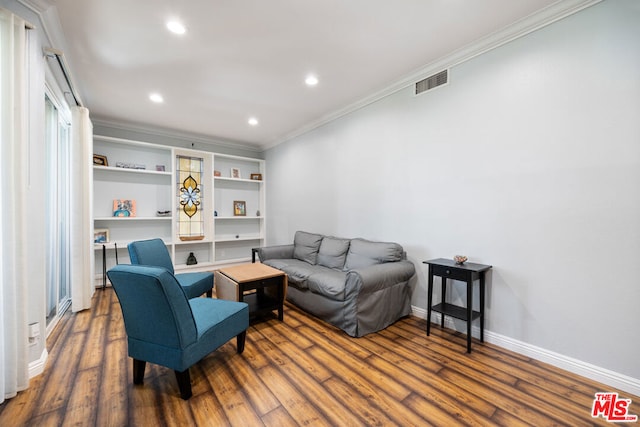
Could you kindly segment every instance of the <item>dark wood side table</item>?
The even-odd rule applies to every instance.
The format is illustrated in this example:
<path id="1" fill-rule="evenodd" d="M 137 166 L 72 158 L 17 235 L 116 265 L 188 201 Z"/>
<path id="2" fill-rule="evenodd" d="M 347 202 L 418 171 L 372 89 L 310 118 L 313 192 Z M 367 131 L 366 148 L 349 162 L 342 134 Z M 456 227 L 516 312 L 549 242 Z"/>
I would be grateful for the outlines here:
<path id="1" fill-rule="evenodd" d="M 444 316 L 450 316 L 467 322 L 467 353 L 471 353 L 471 346 L 472 340 L 471 327 L 473 320 L 480 318 L 480 341 L 484 342 L 484 316 L 485 294 L 485 273 L 493 266 L 466 262 L 463 264 L 457 264 L 452 260 L 441 258 L 422 262 L 429 265 L 428 283 L 427 334 L 430 335 L 431 317 L 432 310 L 441 314 L 441 327 L 444 327 Z M 466 308 L 452 304 L 446 303 L 446 295 L 447 279 L 451 279 L 466 282 L 467 288 L 467 304 Z M 433 306 L 433 276 L 439 276 L 442 280 L 442 284 L 441 303 Z M 473 284 L 475 280 L 479 280 L 480 291 L 479 294 L 479 311 L 472 310 L 473 298 Z"/>

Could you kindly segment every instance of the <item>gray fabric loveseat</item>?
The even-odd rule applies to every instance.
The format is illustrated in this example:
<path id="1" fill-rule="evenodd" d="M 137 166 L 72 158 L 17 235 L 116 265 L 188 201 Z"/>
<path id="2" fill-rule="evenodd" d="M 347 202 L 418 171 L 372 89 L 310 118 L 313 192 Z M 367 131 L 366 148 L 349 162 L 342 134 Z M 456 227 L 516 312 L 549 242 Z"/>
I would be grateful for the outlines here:
<path id="1" fill-rule="evenodd" d="M 385 328 L 411 311 L 409 281 L 416 271 L 412 262 L 408 261 L 402 247 L 398 243 L 374 242 L 358 238 L 346 239 L 299 231 L 295 233 L 294 244 L 258 248 L 258 254 L 261 262 L 285 272 L 288 276 L 287 300 L 311 314 L 339 327 L 351 336 L 359 337 Z"/>

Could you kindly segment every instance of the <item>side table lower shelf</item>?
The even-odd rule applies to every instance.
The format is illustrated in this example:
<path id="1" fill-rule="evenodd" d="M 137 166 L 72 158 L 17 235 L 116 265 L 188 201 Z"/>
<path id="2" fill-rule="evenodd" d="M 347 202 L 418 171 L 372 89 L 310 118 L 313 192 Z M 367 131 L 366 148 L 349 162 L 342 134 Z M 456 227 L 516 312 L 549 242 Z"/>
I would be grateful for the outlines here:
<path id="1" fill-rule="evenodd" d="M 459 319 L 464 321 L 468 321 L 467 308 L 447 303 L 441 303 L 432 307 L 432 311 L 448 316 Z M 472 311 L 471 321 L 475 320 L 481 316 L 480 311 Z M 444 320 L 444 316 L 441 316 L 441 322 L 443 327 Z"/>

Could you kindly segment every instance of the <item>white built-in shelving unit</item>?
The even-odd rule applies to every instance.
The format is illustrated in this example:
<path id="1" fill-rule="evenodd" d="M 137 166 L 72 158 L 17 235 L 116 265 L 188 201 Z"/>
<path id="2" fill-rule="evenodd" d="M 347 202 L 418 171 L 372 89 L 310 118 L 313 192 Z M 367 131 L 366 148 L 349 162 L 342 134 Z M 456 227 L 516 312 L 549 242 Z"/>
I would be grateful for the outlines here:
<path id="1" fill-rule="evenodd" d="M 177 271 L 194 271 L 211 270 L 227 265 L 250 261 L 252 248 L 264 245 L 265 234 L 265 183 L 266 173 L 264 160 L 153 144 L 117 138 L 94 135 L 94 154 L 107 157 L 107 166 L 93 165 L 93 218 L 94 232 L 103 228 L 109 231 L 109 243 L 95 243 L 96 277 L 102 278 L 103 255 L 107 269 L 117 263 L 129 263 L 127 245 L 132 241 L 159 237 L 163 239 L 170 253 Z M 201 213 L 204 219 L 204 239 L 183 241 L 178 236 L 178 217 L 179 201 L 175 167 L 178 154 L 204 159 L 203 178 L 201 184 Z M 136 201 L 136 217 L 113 217 L 113 203 L 114 199 L 128 199 Z M 243 201 L 246 207 L 244 216 L 234 215 L 234 201 Z M 190 253 L 195 254 L 198 264 L 186 266 L 186 260 Z M 137 165 L 139 169 L 115 166 L 119 163 L 130 166 Z M 169 211 L 169 216 L 158 216 L 158 211 Z M 261 174 L 261 179 L 251 179 L 251 174 Z M 239 177 L 232 177 L 232 168 L 239 172 Z M 218 171 L 221 176 L 214 176 L 214 171 Z"/>

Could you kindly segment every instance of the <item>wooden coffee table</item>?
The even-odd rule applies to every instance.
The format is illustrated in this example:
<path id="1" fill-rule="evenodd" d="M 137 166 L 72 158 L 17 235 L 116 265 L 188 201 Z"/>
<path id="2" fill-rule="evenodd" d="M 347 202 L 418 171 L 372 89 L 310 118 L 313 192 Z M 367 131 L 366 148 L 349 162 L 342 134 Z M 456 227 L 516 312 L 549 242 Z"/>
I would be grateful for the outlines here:
<path id="1" fill-rule="evenodd" d="M 260 263 L 251 263 L 221 269 L 214 272 L 214 280 L 217 298 L 249 303 L 249 312 L 251 318 L 276 310 L 278 311 L 278 319 L 283 321 L 283 304 L 286 293 L 288 278 L 284 272 Z M 255 291 L 250 293 L 247 291 Z"/>

